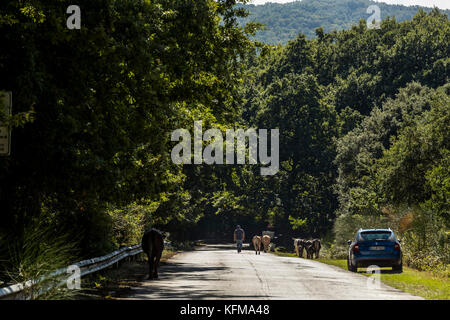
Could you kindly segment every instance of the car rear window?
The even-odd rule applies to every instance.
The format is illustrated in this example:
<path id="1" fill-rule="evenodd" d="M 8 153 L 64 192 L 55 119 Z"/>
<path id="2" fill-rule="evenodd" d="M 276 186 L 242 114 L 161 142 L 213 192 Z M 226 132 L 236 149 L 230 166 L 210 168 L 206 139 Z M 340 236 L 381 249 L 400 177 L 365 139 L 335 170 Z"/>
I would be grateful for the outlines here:
<path id="1" fill-rule="evenodd" d="M 384 240 L 392 240 L 393 237 L 393 233 L 389 231 L 366 231 L 360 233 L 360 240 L 365 241 Z"/>

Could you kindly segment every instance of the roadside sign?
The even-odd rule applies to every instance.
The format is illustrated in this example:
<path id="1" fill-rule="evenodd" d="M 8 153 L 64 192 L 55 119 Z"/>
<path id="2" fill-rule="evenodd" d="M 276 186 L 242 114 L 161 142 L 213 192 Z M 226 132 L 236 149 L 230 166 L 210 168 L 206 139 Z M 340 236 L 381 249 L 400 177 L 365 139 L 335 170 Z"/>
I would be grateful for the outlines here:
<path id="1" fill-rule="evenodd" d="M 11 143 L 11 132 L 9 126 L 5 125 L 0 122 L 0 155 L 6 156 L 10 155 Z M 12 92 L 0 91 L 0 112 L 3 112 L 5 116 L 10 116 L 12 109 Z"/>

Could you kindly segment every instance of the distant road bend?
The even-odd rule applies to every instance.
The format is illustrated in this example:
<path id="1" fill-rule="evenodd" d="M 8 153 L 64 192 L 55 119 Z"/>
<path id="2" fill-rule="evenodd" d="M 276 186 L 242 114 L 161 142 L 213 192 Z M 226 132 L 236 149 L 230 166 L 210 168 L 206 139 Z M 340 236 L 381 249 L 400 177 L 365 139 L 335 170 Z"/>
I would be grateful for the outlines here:
<path id="1" fill-rule="evenodd" d="M 378 299 L 390 300 L 403 299 L 423 299 L 382 284 L 377 289 L 367 285 L 368 277 L 312 260 L 289 257 L 281 257 L 263 252 L 259 255 L 255 255 L 253 250 L 243 250 L 239 255 L 232 245 L 206 245 L 198 248 L 194 251 L 180 253 L 168 260 L 167 264 L 161 266 L 158 280 L 145 281 L 138 287 L 133 288 L 128 299 L 288 299 L 301 300 L 318 299 L 355 300 Z"/>

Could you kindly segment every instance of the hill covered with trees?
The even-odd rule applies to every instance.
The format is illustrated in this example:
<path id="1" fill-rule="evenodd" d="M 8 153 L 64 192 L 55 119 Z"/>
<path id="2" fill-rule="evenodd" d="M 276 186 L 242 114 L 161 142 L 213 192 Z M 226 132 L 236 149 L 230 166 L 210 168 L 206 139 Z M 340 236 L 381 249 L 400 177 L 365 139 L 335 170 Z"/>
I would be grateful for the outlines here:
<path id="1" fill-rule="evenodd" d="M 447 264 L 450 257 L 449 229 L 450 225 L 449 191 L 450 109 L 450 26 L 447 15 L 435 9 L 427 13 L 421 9 L 412 19 L 401 22 L 389 18 L 383 19 L 380 29 L 368 29 L 364 20 L 346 30 L 326 33 L 319 27 L 313 40 L 301 35 L 283 46 L 270 46 L 249 62 L 249 72 L 255 80 L 245 85 L 246 98 L 242 118 L 249 126 L 280 129 L 280 172 L 272 177 L 254 176 L 243 194 L 254 197 L 244 208 L 254 210 L 254 215 L 271 222 L 279 233 L 304 237 L 330 234 L 332 240 L 331 253 L 345 258 L 347 240 L 352 238 L 357 228 L 372 227 L 391 227 L 403 239 L 406 263 L 417 266 Z"/>
<path id="2" fill-rule="evenodd" d="M 400 22 L 405 20 L 409 20 L 421 9 L 428 13 L 432 9 L 418 6 L 412 6 L 392 5 L 384 3 L 367 0 L 303 0 L 284 4 L 274 3 L 267 3 L 263 5 L 254 5 L 250 4 L 242 6 L 250 12 L 248 17 L 242 19 L 240 23 L 244 24 L 249 21 L 257 21 L 265 25 L 266 29 L 258 32 L 253 39 L 266 43 L 276 44 L 280 43 L 285 44 L 290 40 L 294 39 L 299 33 L 303 33 L 309 38 L 315 37 L 315 28 L 322 27 L 325 32 L 347 29 L 358 23 L 361 18 L 367 20 L 372 15 L 365 12 L 370 5 L 377 5 L 380 9 L 380 15 L 382 20 L 388 17 L 393 17 Z M 449 9 L 443 12 L 450 14 Z"/>

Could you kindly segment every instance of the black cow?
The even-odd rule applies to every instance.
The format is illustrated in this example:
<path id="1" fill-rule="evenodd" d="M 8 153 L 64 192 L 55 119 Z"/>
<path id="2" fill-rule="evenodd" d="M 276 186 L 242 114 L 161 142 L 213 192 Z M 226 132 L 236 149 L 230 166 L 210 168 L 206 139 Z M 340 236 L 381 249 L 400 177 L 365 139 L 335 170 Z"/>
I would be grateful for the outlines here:
<path id="1" fill-rule="evenodd" d="M 149 266 L 149 274 L 148 279 L 157 279 L 158 277 L 157 269 L 159 265 L 160 260 L 164 247 L 164 242 L 162 233 L 158 229 L 151 228 L 145 232 L 142 238 L 142 247 L 143 251 L 147 254 Z"/>
<path id="2" fill-rule="evenodd" d="M 307 240 L 305 243 L 305 247 L 308 259 L 313 259 L 315 254 L 316 259 L 317 258 L 319 258 L 319 253 L 321 248 L 321 244 L 320 239 L 314 239 L 312 240 Z"/>
<path id="3" fill-rule="evenodd" d="M 314 251 L 313 242 L 312 240 L 306 240 L 305 243 L 305 247 L 307 259 L 313 259 L 313 255 Z"/>

